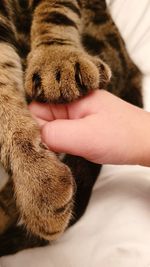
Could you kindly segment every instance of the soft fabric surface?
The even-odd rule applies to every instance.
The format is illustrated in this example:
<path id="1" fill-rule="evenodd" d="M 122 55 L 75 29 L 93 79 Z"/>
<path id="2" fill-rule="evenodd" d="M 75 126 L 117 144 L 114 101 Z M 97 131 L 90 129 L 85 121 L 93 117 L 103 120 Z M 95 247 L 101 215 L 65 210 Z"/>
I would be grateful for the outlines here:
<path id="1" fill-rule="evenodd" d="M 85 267 L 146 267 L 150 266 L 150 175 L 150 169 L 138 166 L 107 166 L 103 167 L 101 174 L 94 188 L 92 197 L 86 213 L 78 223 L 66 232 L 62 238 L 49 247 L 29 250 L 24 251 L 13 256 L 0 258 L 0 266 L 5 267 Z M 129 52 L 134 60 L 142 70 L 145 75 L 143 84 L 146 108 L 150 110 L 150 38 L 150 0 L 144 0 L 140 1 L 134 0 L 107 0 L 112 14 L 126 41 Z"/>

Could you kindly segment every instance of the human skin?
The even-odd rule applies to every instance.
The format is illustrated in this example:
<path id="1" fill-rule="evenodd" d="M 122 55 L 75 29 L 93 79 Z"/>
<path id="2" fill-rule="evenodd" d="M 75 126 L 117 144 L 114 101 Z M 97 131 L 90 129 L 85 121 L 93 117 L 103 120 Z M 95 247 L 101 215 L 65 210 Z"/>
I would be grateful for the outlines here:
<path id="1" fill-rule="evenodd" d="M 43 142 L 52 150 L 56 152 L 63 152 L 84 157 L 90 161 L 102 164 L 137 164 L 145 166 L 150 166 L 150 113 L 143 110 L 126 102 L 104 90 L 97 90 L 85 97 L 69 104 L 42 104 L 33 102 L 29 108 L 33 116 L 37 121 L 41 128 L 41 134 Z"/>

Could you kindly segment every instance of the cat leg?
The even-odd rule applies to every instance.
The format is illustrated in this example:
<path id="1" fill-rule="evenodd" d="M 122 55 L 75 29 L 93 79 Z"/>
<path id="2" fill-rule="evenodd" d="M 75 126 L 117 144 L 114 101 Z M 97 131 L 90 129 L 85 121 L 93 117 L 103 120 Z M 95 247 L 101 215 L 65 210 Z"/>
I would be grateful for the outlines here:
<path id="1" fill-rule="evenodd" d="M 22 220 L 28 231 L 47 239 L 55 239 L 64 231 L 67 226 L 72 215 L 72 208 L 74 189 L 74 183 L 69 168 L 59 161 L 55 154 L 47 150 L 41 141 L 39 128 L 29 113 L 25 99 L 23 83 L 23 75 L 21 61 L 17 51 L 17 41 L 15 28 L 11 21 L 2 14 L 0 9 L 0 49 L 1 53 L 0 62 L 0 149 L 0 159 L 7 173 L 11 174 L 14 186 L 14 190 L 16 201 L 16 205 Z"/>
<path id="2" fill-rule="evenodd" d="M 42 0 L 44 1 L 29 1 L 34 4 L 34 8 L 33 19 L 31 29 L 31 51 L 28 56 L 26 76 L 25 79 L 25 88 L 29 99 L 35 99 L 39 101 L 63 103 L 72 101 L 86 94 L 91 90 L 99 88 L 99 83 L 103 84 L 108 82 L 110 78 L 110 71 L 107 65 L 101 60 L 86 53 L 81 43 L 82 21 L 82 10 L 79 5 L 79 1 L 74 0 L 64 1 L 59 0 L 55 1 Z"/>
<path id="3" fill-rule="evenodd" d="M 141 72 L 136 65 L 132 62 L 131 63 L 129 67 L 127 83 L 126 89 L 122 92 L 121 97 L 123 99 L 128 102 L 141 108 L 143 108 L 143 104 L 142 87 L 142 74 Z"/>
<path id="4" fill-rule="evenodd" d="M 3 57 L 0 58 L 0 67 L 2 64 L 2 60 L 7 64 L 9 57 L 9 64 L 13 65 L 13 67 L 4 70 L 0 68 L 0 123 L 1 127 L 0 136 L 1 152 L 0 154 L 2 163 L 7 172 L 12 174 L 12 176 L 17 206 L 19 209 L 21 217 L 26 225 L 26 227 L 34 233 L 48 239 L 53 239 L 60 235 L 66 227 L 71 217 L 72 204 L 72 200 L 74 189 L 71 173 L 67 167 L 58 160 L 54 153 L 48 151 L 41 143 L 41 141 L 38 127 L 31 117 L 24 100 L 23 93 L 18 89 L 22 88 L 20 78 L 21 73 L 19 57 L 18 56 L 13 48 L 5 44 L 0 44 L 0 49 L 3 53 Z"/>
<path id="5" fill-rule="evenodd" d="M 106 5 L 106 1 L 88 0 L 80 0 L 83 4 L 83 27 L 82 42 L 88 53 L 94 56 L 98 56 L 107 63 L 111 70 L 112 76 L 110 81 L 105 88 L 106 89 L 114 94 L 131 103 L 142 107 L 142 101 L 141 84 L 142 76 L 139 70 L 132 61 L 128 53 L 123 40 L 117 28 L 110 15 Z"/>

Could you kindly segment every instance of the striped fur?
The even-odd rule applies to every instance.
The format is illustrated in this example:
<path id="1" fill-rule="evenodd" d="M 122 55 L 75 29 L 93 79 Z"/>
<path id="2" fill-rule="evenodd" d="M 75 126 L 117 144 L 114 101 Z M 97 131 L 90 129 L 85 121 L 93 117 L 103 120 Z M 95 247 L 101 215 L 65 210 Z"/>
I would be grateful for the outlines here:
<path id="1" fill-rule="evenodd" d="M 68 155 L 64 158 L 62 163 L 53 152 L 48 151 L 41 142 L 39 130 L 29 113 L 26 101 L 36 100 L 44 102 L 63 103 L 72 101 L 98 88 L 103 88 L 136 105 L 142 107 L 141 84 L 141 73 L 131 60 L 126 50 L 125 45 L 108 11 L 104 0 L 0 0 L 0 123 L 1 127 L 0 136 L 0 159 L 6 171 L 10 175 L 10 180 L 0 192 L 0 255 L 4 255 L 14 253 L 21 249 L 46 244 L 46 240 L 56 239 L 67 227 L 75 223 L 83 214 L 87 206 L 93 186 L 97 178 L 101 166 L 89 162 L 84 159 Z M 24 223 L 17 228 L 16 224 L 19 219 Z"/>

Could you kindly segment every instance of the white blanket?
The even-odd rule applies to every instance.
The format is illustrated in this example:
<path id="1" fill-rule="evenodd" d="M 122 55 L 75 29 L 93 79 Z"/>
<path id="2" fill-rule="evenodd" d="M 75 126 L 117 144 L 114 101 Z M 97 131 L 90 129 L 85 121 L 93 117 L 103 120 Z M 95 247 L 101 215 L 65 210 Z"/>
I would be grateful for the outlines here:
<path id="1" fill-rule="evenodd" d="M 19 253 L 13 256 L 0 258 L 0 267 L 81 267 L 150 267 L 150 169 L 138 166 L 107 166 L 103 167 L 101 174 L 94 188 L 91 200 L 86 213 L 78 223 L 67 231 L 60 240 L 48 247 L 28 250 Z M 108 0 L 108 4 L 111 12 L 126 42 L 130 54 L 145 75 L 143 84 L 146 108 L 150 110 L 150 38 L 150 0 Z"/>

